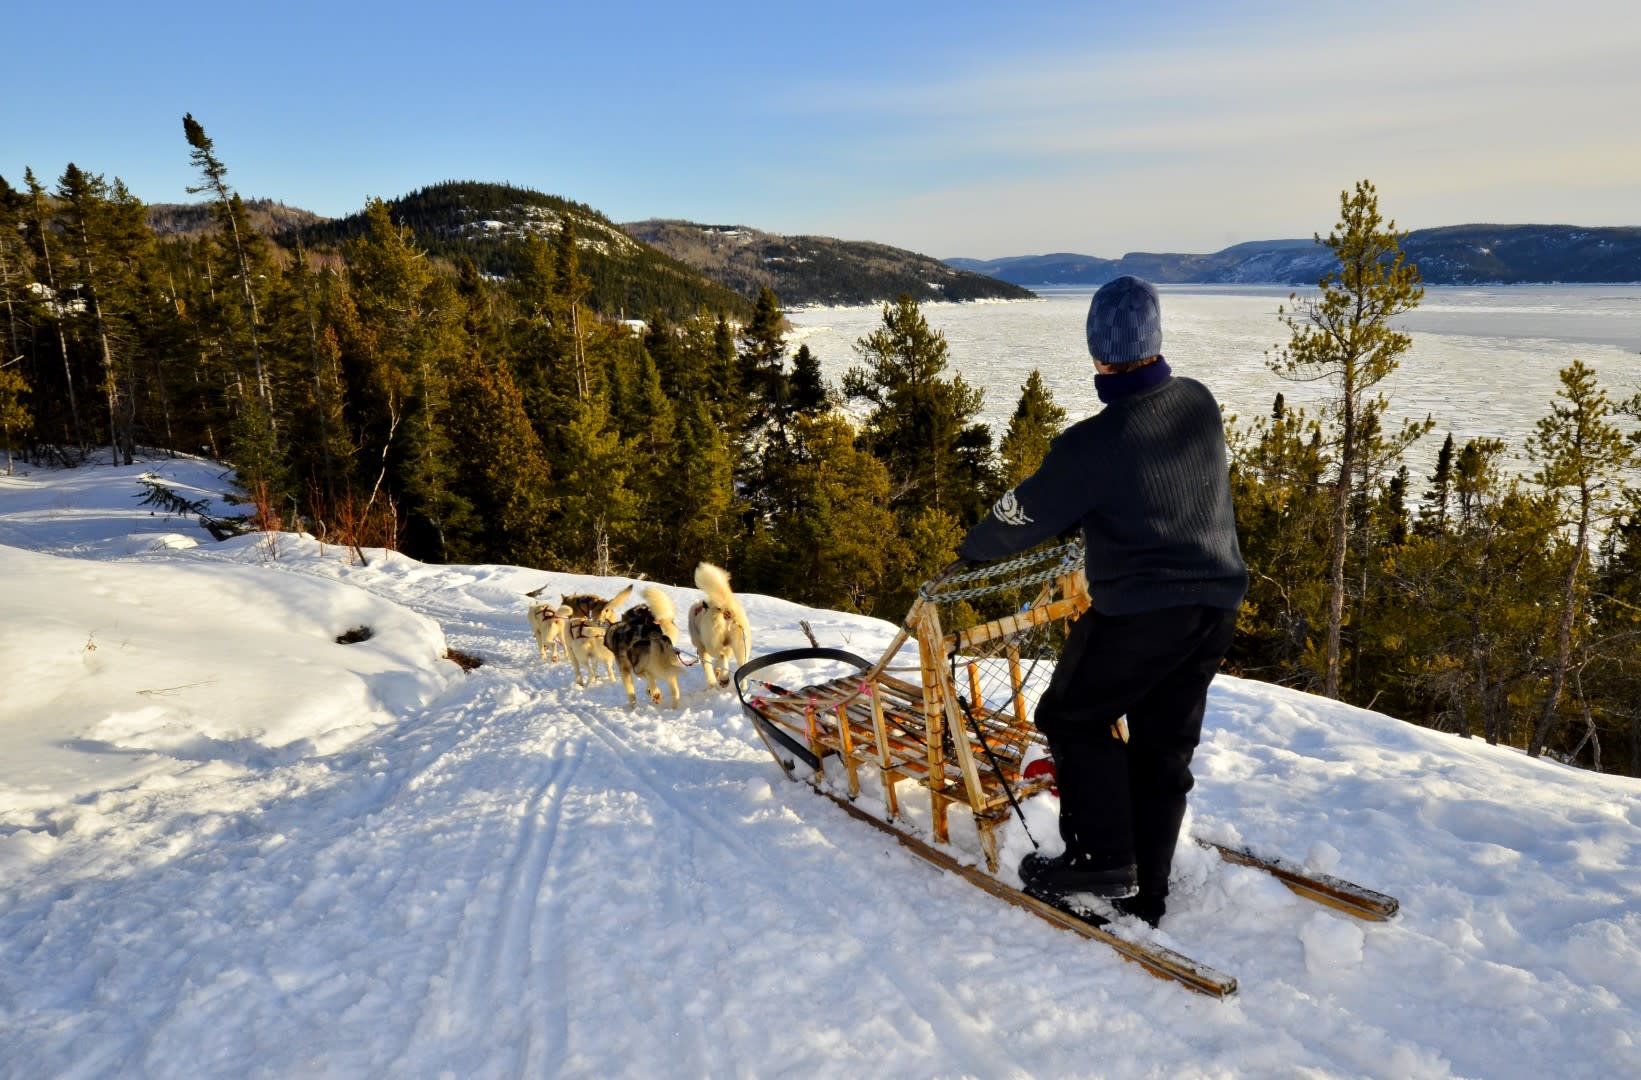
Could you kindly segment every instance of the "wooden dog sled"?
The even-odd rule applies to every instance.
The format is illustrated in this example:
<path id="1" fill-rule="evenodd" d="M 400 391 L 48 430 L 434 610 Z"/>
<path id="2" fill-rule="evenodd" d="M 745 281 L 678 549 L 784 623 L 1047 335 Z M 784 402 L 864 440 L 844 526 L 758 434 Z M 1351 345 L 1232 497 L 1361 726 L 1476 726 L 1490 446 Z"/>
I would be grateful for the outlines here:
<path id="1" fill-rule="evenodd" d="M 1051 674 L 1067 625 L 1088 607 L 1081 544 L 1069 544 L 936 579 L 924 585 L 893 642 L 875 662 L 840 649 L 818 647 L 773 653 L 752 660 L 735 671 L 736 688 L 750 718 L 789 777 L 801 761 L 815 786 L 825 791 L 829 769 L 840 769 L 851 801 L 862 793 L 863 778 L 875 778 L 889 822 L 903 818 L 902 790 L 913 785 L 926 806 L 934 842 L 950 843 L 949 809 L 956 804 L 971 814 L 988 870 L 997 871 L 1000 829 L 1021 799 L 1048 788 L 1052 778 L 1023 776 L 1028 761 L 1046 754 L 1046 745 L 1029 716 Z M 844 673 L 797 685 L 785 674 L 841 669 Z M 901 656 L 915 642 L 916 662 Z"/>
<path id="2" fill-rule="evenodd" d="M 1066 929 L 1103 942 L 1152 973 L 1216 998 L 1236 993 L 1236 978 L 1151 941 L 1113 932 L 1102 914 L 1050 905 L 1011 886 L 997 875 L 1003 829 L 1022 801 L 1053 786 L 1053 774 L 1031 768 L 1032 761 L 1046 756 L 1046 741 L 1030 717 L 1048 683 L 1071 623 L 1089 607 L 1082 545 L 1073 542 L 926 582 L 892 643 L 875 662 L 845 650 L 818 646 L 766 654 L 737 668 L 734 682 L 746 713 L 788 778 L 805 781 L 851 814 L 894 836 L 919 858 Z M 1397 914 L 1396 898 L 1245 849 L 1204 843 L 1230 862 L 1271 873 L 1299 895 L 1358 918 L 1381 922 Z M 952 846 L 950 809 L 966 810 L 977 833 L 984 871 Z M 866 788 L 875 787 L 883 809 L 874 814 L 860 804 Z"/>

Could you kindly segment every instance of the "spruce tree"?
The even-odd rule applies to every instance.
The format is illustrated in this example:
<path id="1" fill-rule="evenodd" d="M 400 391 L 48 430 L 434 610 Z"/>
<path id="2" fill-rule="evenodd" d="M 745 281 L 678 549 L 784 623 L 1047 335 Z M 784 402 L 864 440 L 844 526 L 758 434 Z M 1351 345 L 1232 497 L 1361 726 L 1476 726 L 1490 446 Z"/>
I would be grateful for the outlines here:
<path id="1" fill-rule="evenodd" d="M 1430 478 L 1430 487 L 1425 491 L 1421 504 L 1421 511 L 1416 529 L 1420 533 L 1440 532 L 1446 528 L 1452 492 L 1455 446 L 1453 436 L 1449 433 L 1439 451 L 1437 461 Z"/>
<path id="2" fill-rule="evenodd" d="M 944 336 L 929 327 L 916 301 L 904 293 L 895 304 L 882 307 L 883 325 L 857 342 L 854 349 L 866 365 L 849 369 L 842 382 L 846 398 L 866 402 L 871 407 L 862 427 L 863 444 L 889 468 L 896 511 L 906 517 L 926 507 L 946 511 L 964 524 L 977 520 L 993 481 L 990 430 L 974 422 L 983 404 L 983 391 L 969 386 L 960 375 L 947 378 L 948 352 Z"/>
<path id="3" fill-rule="evenodd" d="M 1056 404 L 1038 369 L 1033 368 L 1023 386 L 1013 415 L 999 446 L 1001 470 L 1000 483 L 1006 489 L 1010 489 L 1035 472 L 1047 453 L 1050 444 L 1063 428 L 1067 417 L 1066 411 Z"/>
<path id="4" fill-rule="evenodd" d="M 855 445 L 855 434 L 848 420 L 838 413 L 795 416 L 791 430 L 793 453 L 781 478 L 782 505 L 773 521 L 756 523 L 748 547 L 747 586 L 805 604 L 899 618 L 905 611 L 889 609 L 884 597 L 899 587 L 894 565 L 902 548 L 889 540 L 898 530 L 890 505 L 890 478 L 882 462 Z"/>
<path id="5" fill-rule="evenodd" d="M 793 357 L 793 369 L 789 384 L 789 406 L 794 414 L 814 415 L 826 411 L 830 406 L 829 396 L 819 358 L 814 355 L 806 344 L 801 344 Z"/>
<path id="6" fill-rule="evenodd" d="M 448 555 L 456 561 L 507 563 L 546 567 L 555 559 L 551 470 L 540 440 L 526 413 L 523 395 L 504 360 L 487 365 L 472 346 L 452 356 L 449 371 L 450 399 L 446 423 L 450 449 L 463 497 L 471 504 L 476 527 L 454 535 Z"/>

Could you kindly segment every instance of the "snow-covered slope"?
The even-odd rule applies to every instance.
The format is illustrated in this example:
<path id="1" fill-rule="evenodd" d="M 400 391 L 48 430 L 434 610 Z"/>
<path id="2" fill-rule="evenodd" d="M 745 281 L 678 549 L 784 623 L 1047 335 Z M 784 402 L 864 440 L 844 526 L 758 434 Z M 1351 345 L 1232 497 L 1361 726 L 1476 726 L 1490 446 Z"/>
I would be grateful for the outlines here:
<path id="1" fill-rule="evenodd" d="M 1177 860 L 1174 907 L 1158 934 L 1168 944 L 1240 977 L 1240 995 L 1224 1003 L 1197 997 L 931 869 L 780 774 L 726 691 L 706 689 L 692 668 L 681 710 L 628 706 L 618 684 L 576 689 L 567 666 L 540 663 L 524 619 L 527 589 L 616 591 L 622 583 L 509 566 L 430 566 L 378 551 L 364 567 L 310 539 L 286 535 L 215 543 L 189 519 L 151 515 L 136 502 L 145 469 L 194 494 L 226 488 L 219 470 L 203 462 L 169 460 L 0 479 L 0 1076 L 1108 1077 L 1603 1077 L 1641 1075 L 1641 787 L 1408 726 L 1376 714 L 1240 679 L 1216 681 L 1192 799 L 1196 835 L 1245 841 L 1401 897 L 1403 914 L 1391 924 L 1362 924 L 1297 899 L 1269 878 L 1188 847 Z M 757 652 L 803 644 L 802 618 L 822 641 L 871 656 L 889 643 L 891 625 L 748 595 Z M 1034 833 L 1052 837 L 1052 805 L 1030 806 Z M 442 658 L 447 647 L 485 659 L 471 674 Z M 335 638 L 360 625 L 372 636 L 350 645 Z M 682 606 L 695 591 L 667 585 Z"/>

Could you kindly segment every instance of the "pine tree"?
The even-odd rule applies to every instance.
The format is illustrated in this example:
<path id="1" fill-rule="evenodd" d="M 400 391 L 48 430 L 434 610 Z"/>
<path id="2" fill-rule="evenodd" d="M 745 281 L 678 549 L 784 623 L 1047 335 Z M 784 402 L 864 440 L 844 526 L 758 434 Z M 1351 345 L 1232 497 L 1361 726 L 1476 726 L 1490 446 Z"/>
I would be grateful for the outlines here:
<path id="1" fill-rule="evenodd" d="M 1231 460 L 1231 483 L 1241 549 L 1250 571 L 1249 593 L 1240 612 L 1238 632 L 1227 660 L 1233 669 L 1270 681 L 1296 684 L 1308 690 L 1320 685 L 1324 663 L 1317 645 L 1319 629 L 1326 626 L 1327 594 L 1327 540 L 1331 518 L 1323 481 L 1329 460 L 1319 424 L 1300 409 L 1290 408 L 1278 393 L 1270 414 L 1244 427 L 1229 417 L 1226 428 Z"/>
<path id="2" fill-rule="evenodd" d="M 1505 448 L 1499 440 L 1471 440 L 1456 454 L 1452 493 L 1463 511 L 1449 517 L 1445 529 L 1423 528 L 1390 554 L 1388 572 L 1392 590 L 1377 615 L 1379 638 L 1388 644 L 1405 686 L 1397 695 L 1411 700 L 1396 714 L 1453 730 L 1467 738 L 1478 730 L 1489 743 L 1515 744 L 1515 716 L 1526 712 L 1542 666 L 1541 643 L 1554 632 L 1541 598 L 1554 587 L 1554 516 L 1551 500 L 1526 494 L 1515 481 L 1504 478 L 1499 463 Z"/>
<path id="3" fill-rule="evenodd" d="M 640 500 L 633 488 L 631 464 L 602 396 L 595 396 L 584 402 L 570 402 L 559 420 L 562 450 L 552 457 L 555 499 L 560 511 L 554 540 L 569 569 L 607 576 L 630 554 L 619 549 L 620 538 L 629 534 Z"/>
<path id="4" fill-rule="evenodd" d="M 740 382 L 743 389 L 754 398 L 753 430 L 747 433 L 749 438 L 758 435 L 758 429 L 773 428 L 783 438 L 789 397 L 788 376 L 785 370 L 785 314 L 775 293 L 767 287 L 762 287 L 752 317 L 740 333 Z"/>
<path id="5" fill-rule="evenodd" d="M 1575 626 L 1585 626 L 1588 619 L 1585 579 L 1591 534 L 1608 523 L 1622 493 L 1622 480 L 1641 460 L 1636 446 L 1613 420 L 1620 410 L 1597 384 L 1595 373 L 1579 360 L 1560 372 L 1561 386 L 1549 416 L 1541 419 L 1528 443 L 1528 455 L 1540 465 L 1534 480 L 1560 502 L 1569 501 L 1573 533 L 1560 590 L 1555 654 L 1550 669 L 1550 683 L 1543 709 L 1528 746 L 1529 757 L 1541 755 L 1556 724 L 1574 649 Z"/>
<path id="6" fill-rule="evenodd" d="M 4 360 L 25 355 L 24 339 L 32 334 L 25 313 L 28 306 L 29 286 L 34 280 L 28 269 L 30 258 L 25 239 L 27 217 L 28 197 L 14 188 L 0 175 L 0 306 L 4 307 L 5 321 L 3 338 Z"/>
<path id="7" fill-rule="evenodd" d="M 1341 193 L 1341 220 L 1326 240 L 1316 236 L 1338 258 L 1338 266 L 1319 279 L 1320 297 L 1301 302 L 1295 313 L 1282 316 L 1293 335 L 1270 365 L 1276 373 L 1300 381 L 1328 380 L 1332 394 L 1322 405 L 1322 417 L 1333 454 L 1330 592 L 1322 693 L 1333 699 L 1340 694 L 1341 631 L 1344 618 L 1351 503 L 1359 477 L 1386 463 L 1396 462 L 1407 447 L 1430 429 L 1430 422 L 1405 424 L 1394 436 L 1378 435 L 1378 422 L 1389 402 L 1376 388 L 1399 366 L 1399 358 L 1411 345 L 1411 337 L 1395 328 L 1393 320 L 1417 306 L 1424 293 L 1416 268 L 1406 263 L 1394 224 L 1381 219 L 1374 185 L 1364 180 L 1352 192 Z"/>
<path id="8" fill-rule="evenodd" d="M 739 567 L 730 565 L 740 557 L 740 510 L 733 483 L 733 459 L 729 438 L 714 420 L 706 401 L 698 399 L 681 404 L 675 460 L 658 493 L 657 516 L 671 531 L 657 552 L 656 575 L 664 580 L 688 581 L 696 564 L 703 560 L 738 571 Z"/>
<path id="9" fill-rule="evenodd" d="M 586 403 L 596 390 L 586 343 L 584 304 L 592 285 L 580 268 L 578 244 L 573 224 L 566 216 L 561 222 L 552 245 L 553 276 L 548 307 L 555 355 L 568 361 L 576 400 Z"/>

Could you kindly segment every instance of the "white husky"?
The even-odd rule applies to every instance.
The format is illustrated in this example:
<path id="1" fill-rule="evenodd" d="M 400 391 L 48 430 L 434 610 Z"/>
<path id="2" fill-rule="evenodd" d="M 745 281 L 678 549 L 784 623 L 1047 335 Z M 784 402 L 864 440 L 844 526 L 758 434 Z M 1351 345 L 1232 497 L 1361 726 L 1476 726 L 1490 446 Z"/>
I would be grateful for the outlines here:
<path id="1" fill-rule="evenodd" d="M 565 638 L 571 610 L 567 605 L 544 603 L 530 606 L 528 616 L 542 660 L 550 662 L 567 657 Z"/>
<path id="2" fill-rule="evenodd" d="M 734 667 L 746 663 L 751 646 L 749 621 L 741 604 L 731 590 L 728 574 L 713 564 L 702 562 L 695 568 L 695 585 L 705 593 L 705 598 L 691 607 L 688 620 L 691 640 L 700 658 L 708 686 L 728 684 Z"/>

